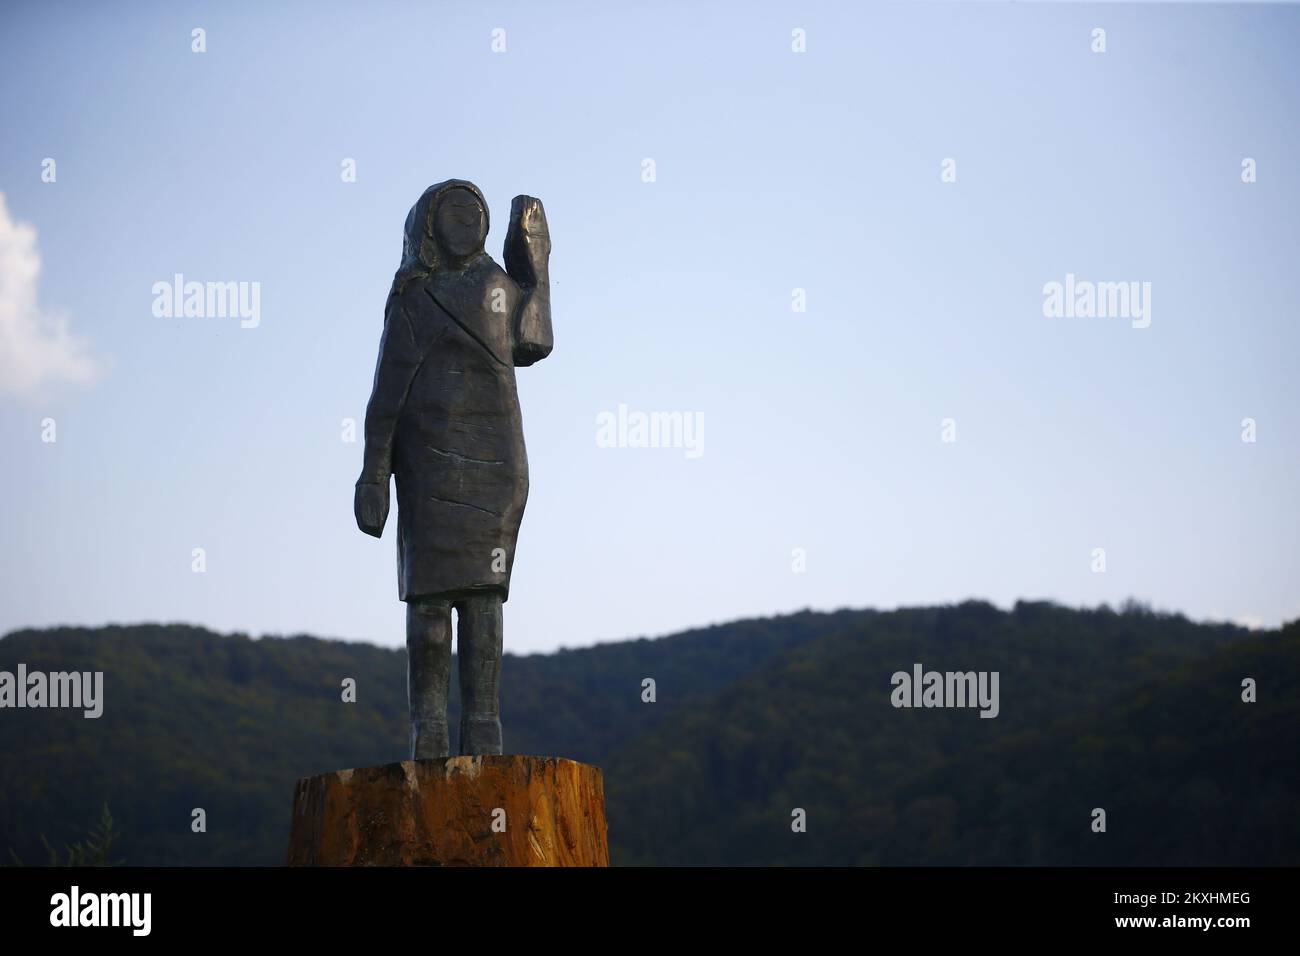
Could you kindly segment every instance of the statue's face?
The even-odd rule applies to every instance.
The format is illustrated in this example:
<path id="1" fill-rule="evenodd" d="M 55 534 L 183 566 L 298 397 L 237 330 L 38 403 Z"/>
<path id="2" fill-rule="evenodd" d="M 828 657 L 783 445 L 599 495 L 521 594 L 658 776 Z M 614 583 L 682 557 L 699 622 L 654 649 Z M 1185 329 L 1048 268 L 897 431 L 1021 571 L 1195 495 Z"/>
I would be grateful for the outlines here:
<path id="1" fill-rule="evenodd" d="M 455 256 L 461 257 L 469 255 L 481 247 L 486 234 L 486 213 L 476 196 L 464 189 L 456 188 L 447 192 L 440 200 L 434 218 L 434 233 L 439 245 Z"/>

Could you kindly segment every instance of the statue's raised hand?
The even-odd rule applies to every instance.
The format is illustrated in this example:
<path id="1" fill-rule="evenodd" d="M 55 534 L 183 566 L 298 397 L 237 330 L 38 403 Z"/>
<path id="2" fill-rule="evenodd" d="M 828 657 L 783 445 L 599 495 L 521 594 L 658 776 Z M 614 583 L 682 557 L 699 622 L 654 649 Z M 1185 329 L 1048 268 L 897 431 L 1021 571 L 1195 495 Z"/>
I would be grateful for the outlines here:
<path id="1" fill-rule="evenodd" d="M 543 206 L 540 199 L 523 195 L 515 197 L 512 203 L 510 221 L 503 251 L 506 268 L 508 273 L 529 287 L 546 281 L 549 256 L 551 251 L 551 240 Z"/>
<path id="2" fill-rule="evenodd" d="M 381 537 L 389 511 L 389 484 L 387 480 L 381 483 L 373 482 L 359 482 L 356 486 L 354 498 L 354 513 L 359 530 L 376 537 Z"/>

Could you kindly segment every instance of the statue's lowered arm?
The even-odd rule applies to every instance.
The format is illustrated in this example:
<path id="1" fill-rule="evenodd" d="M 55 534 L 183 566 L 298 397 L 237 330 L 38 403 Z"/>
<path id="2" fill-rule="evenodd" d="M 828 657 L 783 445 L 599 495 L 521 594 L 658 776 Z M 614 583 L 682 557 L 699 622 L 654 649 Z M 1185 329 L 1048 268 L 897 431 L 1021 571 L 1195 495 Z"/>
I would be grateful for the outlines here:
<path id="1" fill-rule="evenodd" d="M 354 514 L 360 530 L 376 537 L 381 536 L 389 510 L 389 483 L 396 426 L 411 383 L 420 364 L 421 356 L 410 320 L 394 298 L 390 302 L 380 346 L 371 398 L 367 406 L 364 429 L 365 444 L 362 473 L 357 482 L 354 500 Z"/>
<path id="2" fill-rule="evenodd" d="M 503 256 L 507 272 L 521 287 L 523 298 L 514 321 L 513 361 L 516 366 L 529 366 L 549 355 L 553 347 L 548 265 L 551 243 L 543 206 L 539 199 L 522 195 L 514 198 Z"/>

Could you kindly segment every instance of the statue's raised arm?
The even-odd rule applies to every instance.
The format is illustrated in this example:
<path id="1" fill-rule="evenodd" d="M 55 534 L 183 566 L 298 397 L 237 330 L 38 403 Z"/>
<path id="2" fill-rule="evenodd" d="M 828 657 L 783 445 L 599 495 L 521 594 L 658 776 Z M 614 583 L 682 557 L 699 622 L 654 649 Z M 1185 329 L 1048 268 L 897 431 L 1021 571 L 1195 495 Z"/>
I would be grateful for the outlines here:
<path id="1" fill-rule="evenodd" d="M 511 215 L 503 252 L 506 271 L 521 287 L 523 299 L 515 319 L 513 357 L 515 366 L 528 366 L 546 357 L 553 349 L 548 266 L 551 242 L 543 206 L 540 199 L 520 194 L 512 200 Z"/>

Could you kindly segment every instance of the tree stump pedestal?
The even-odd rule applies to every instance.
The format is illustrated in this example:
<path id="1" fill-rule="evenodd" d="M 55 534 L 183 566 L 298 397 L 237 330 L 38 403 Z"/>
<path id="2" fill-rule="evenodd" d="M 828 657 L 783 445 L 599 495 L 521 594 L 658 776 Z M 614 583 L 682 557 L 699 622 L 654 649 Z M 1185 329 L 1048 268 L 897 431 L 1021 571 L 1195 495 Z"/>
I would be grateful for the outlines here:
<path id="1" fill-rule="evenodd" d="M 599 768 L 562 758 L 507 755 L 487 755 L 401 762 L 318 775 L 297 781 L 287 861 L 290 866 L 605 866 L 609 864 L 602 774 Z"/>

